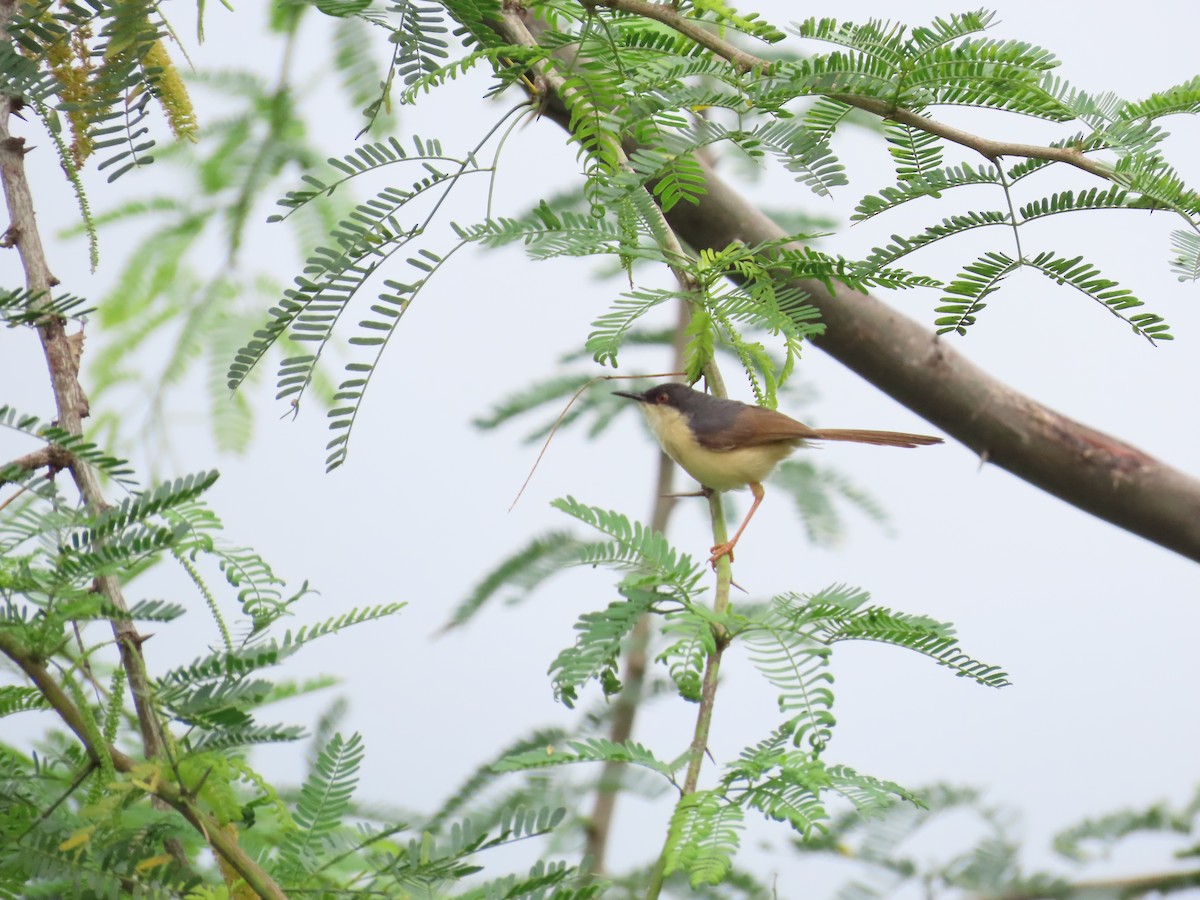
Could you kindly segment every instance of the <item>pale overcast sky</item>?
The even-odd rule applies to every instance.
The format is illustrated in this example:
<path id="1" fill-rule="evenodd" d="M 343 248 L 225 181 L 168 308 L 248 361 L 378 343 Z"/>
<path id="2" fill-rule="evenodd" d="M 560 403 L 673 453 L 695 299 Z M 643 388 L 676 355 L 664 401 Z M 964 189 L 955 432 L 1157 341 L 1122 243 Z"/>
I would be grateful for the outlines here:
<path id="1" fill-rule="evenodd" d="M 587 263 L 529 264 L 516 252 L 463 255 L 412 306 L 370 390 L 345 467 L 324 475 L 325 422 L 315 408 L 293 424 L 264 387 L 254 392 L 260 434 L 247 458 L 216 461 L 224 476 L 210 496 L 234 540 L 253 545 L 297 586 L 305 578 L 322 593 L 307 606 L 311 620 L 390 600 L 410 603 L 402 616 L 334 638 L 287 663 L 288 674 L 336 673 L 352 706 L 344 730 L 363 732 L 368 750 L 361 796 L 409 808 L 431 808 L 496 749 L 542 725 L 570 725 L 577 715 L 554 702 L 545 672 L 558 650 L 572 642 L 574 618 L 611 600 L 613 577 L 587 568 L 564 573 L 522 608 L 491 608 L 469 627 L 435 640 L 430 637 L 485 571 L 535 533 L 571 524 L 547 503 L 562 494 L 641 518 L 648 514 L 656 450 L 633 415 L 596 442 L 559 437 L 514 512 L 506 510 L 537 454 L 513 430 L 481 437 L 469 422 L 507 392 L 554 372 L 558 354 L 580 346 L 590 324 L 623 289 L 618 281 L 596 282 Z M 966 652 L 1009 671 L 1014 685 L 998 692 L 978 687 L 914 655 L 880 646 L 837 647 L 837 728 L 826 758 L 914 788 L 937 779 L 985 788 L 990 801 L 1019 811 L 1031 863 L 1046 864 L 1050 835 L 1080 818 L 1162 799 L 1184 802 L 1199 782 L 1194 687 L 1200 680 L 1200 571 L 1193 563 L 1090 517 L 990 466 L 953 441 L 943 448 L 906 452 L 832 445 L 820 453 L 875 496 L 894 519 L 893 538 L 853 515 L 848 539 L 833 551 L 810 548 L 784 494 L 773 490 L 739 547 L 735 578 L 757 597 L 845 582 L 869 589 L 879 604 L 955 622 Z M 1176 342 L 1152 348 L 1084 297 L 1034 274 L 1010 280 L 972 334 L 954 344 L 986 370 L 1066 415 L 1113 434 L 1199 477 L 1196 382 L 1200 324 L 1196 285 L 1179 285 L 1168 270 L 1168 217 L 1104 213 L 1053 221 L 1037 234 L 1046 247 L 1087 254 L 1173 324 Z M 1197 6 L 1156 0 L 1121 9 L 1007 0 L 992 34 L 1039 43 L 1060 56 L 1062 76 L 1088 91 L 1140 96 L 1196 75 Z M 932 427 L 815 350 L 797 372 L 820 396 L 810 408 L 786 410 L 822 426 L 927 431 Z M 535 195 L 571 185 L 578 163 L 555 125 L 524 126 L 509 142 L 497 196 L 497 213 L 518 214 Z M 722 762 L 778 724 L 773 694 L 741 653 L 725 665 L 710 748 Z M 482 83 L 475 78 L 400 115 L 403 126 L 460 151 L 473 143 L 503 107 L 475 101 Z M 818 199 L 776 171 L 754 195 L 845 218 L 858 197 L 890 182 L 884 148 L 852 141 L 843 146 L 852 184 L 833 201 Z M 198 66 L 277 66 L 252 3 L 233 13 L 209 3 L 206 45 L 190 50 Z M 668 808 L 621 801 L 613 849 L 615 865 L 651 857 L 664 833 Z M 39 361 L 31 336 L 17 331 L 2 337 L 3 401 L 52 417 L 21 368 Z M 91 278 L 80 244 L 51 241 L 49 253 L 64 290 L 98 298 L 116 270 L 122 248 L 107 245 L 103 270 Z M 146 647 L 151 666 L 161 669 L 200 655 L 212 636 L 199 596 L 188 625 L 165 628 Z M 642 717 L 635 737 L 670 758 L 688 743 L 695 707 L 667 700 Z M 812 871 L 793 856 L 744 856 L 760 874 L 778 872 L 780 897 L 815 897 Z M 897 217 L 841 234 L 828 248 L 851 255 L 927 222 Z M 1172 118 L 1172 159 L 1194 183 L 1200 182 L 1200 125 Z M 700 503 L 679 510 L 670 536 L 678 547 L 697 556 L 711 543 Z M 330 154 L 351 149 L 358 122 L 322 104 L 313 119 Z M 1138 873 L 1162 866 L 1163 845 L 1147 842 L 1088 873 Z M 802 13 L 851 19 L 896 16 L 896 6 L 873 0 L 844 0 Z M 34 185 L 47 229 L 71 222 L 71 199 L 56 183 Z M 270 777 L 298 778 L 301 747 L 284 747 L 255 755 Z M 1052 137 L 1034 124 L 971 116 L 970 127 L 997 137 Z M 912 261 L 943 277 L 976 254 L 965 242 Z M 198 430 L 178 447 L 183 472 L 215 464 Z M 931 323 L 937 294 L 907 293 L 888 300 L 918 320 Z M 283 244 L 277 228 L 256 220 L 248 237 L 250 253 L 261 258 Z M 152 169 L 107 187 L 93 178 L 92 204 L 103 211 Z M 910 25 L 961 10 L 954 5 L 918 0 L 903 5 Z M 310 724 L 329 697 L 279 707 L 278 719 Z M 781 25 L 797 14 L 791 3 L 745 3 Z M 784 845 L 785 828 L 774 824 L 749 836 Z M 661 359 L 630 355 L 623 370 L 661 367 Z M 313 19 L 307 33 L 314 59 L 326 59 Z M 749 389 L 728 370 L 732 394 L 749 400 Z M 280 252 L 279 281 L 289 282 L 295 267 Z M 5 254 L 6 285 L 17 284 L 15 257 Z M 1048 313 L 1064 328 L 1037 330 Z M 202 123 L 222 113 L 201 107 Z"/>

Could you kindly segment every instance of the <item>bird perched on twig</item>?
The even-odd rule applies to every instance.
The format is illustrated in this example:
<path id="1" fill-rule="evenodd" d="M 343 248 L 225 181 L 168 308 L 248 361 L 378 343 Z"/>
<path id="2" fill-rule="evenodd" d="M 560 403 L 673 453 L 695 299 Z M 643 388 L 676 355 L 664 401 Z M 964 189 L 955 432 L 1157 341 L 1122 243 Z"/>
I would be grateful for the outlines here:
<path id="1" fill-rule="evenodd" d="M 851 429 L 815 429 L 774 410 L 711 396 L 679 383 L 663 383 L 641 393 L 613 392 L 617 395 L 637 401 L 664 452 L 705 488 L 705 492 L 733 490 L 748 486 L 755 497 L 749 511 L 731 540 L 712 546 L 710 561 L 715 569 L 718 558 L 727 554 L 733 562 L 733 549 L 765 496 L 762 482 L 777 464 L 797 449 L 814 440 L 842 441 L 908 448 L 943 443 L 942 438 L 898 432 Z"/>

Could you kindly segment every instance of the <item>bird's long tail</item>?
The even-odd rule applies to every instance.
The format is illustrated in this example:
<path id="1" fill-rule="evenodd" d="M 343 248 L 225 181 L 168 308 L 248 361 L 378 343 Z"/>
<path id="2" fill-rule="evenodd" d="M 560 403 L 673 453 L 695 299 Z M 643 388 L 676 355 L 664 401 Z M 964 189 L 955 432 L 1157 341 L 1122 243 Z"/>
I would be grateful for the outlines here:
<path id="1" fill-rule="evenodd" d="M 943 443 L 943 438 L 906 433 L 851 429 L 818 429 L 812 437 L 816 439 L 853 442 L 884 446 L 906 447 L 910 448 Z"/>

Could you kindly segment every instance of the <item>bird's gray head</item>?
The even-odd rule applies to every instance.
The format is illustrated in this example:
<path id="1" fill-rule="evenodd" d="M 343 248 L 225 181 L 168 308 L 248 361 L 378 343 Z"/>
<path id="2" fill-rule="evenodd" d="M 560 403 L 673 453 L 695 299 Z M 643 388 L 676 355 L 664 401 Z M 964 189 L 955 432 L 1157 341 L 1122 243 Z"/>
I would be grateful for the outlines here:
<path id="1" fill-rule="evenodd" d="M 618 395 L 638 401 L 641 408 L 656 433 L 662 439 L 666 429 L 674 422 L 686 422 L 690 433 L 699 441 L 706 444 L 718 439 L 727 429 L 734 426 L 740 415 L 750 408 L 738 401 L 716 398 L 679 383 L 663 383 L 640 393 L 613 392 Z"/>
<path id="2" fill-rule="evenodd" d="M 634 393 L 615 391 L 614 394 L 652 406 L 668 406 L 686 414 L 714 399 L 683 384 L 669 382 L 652 387 L 641 393 Z"/>

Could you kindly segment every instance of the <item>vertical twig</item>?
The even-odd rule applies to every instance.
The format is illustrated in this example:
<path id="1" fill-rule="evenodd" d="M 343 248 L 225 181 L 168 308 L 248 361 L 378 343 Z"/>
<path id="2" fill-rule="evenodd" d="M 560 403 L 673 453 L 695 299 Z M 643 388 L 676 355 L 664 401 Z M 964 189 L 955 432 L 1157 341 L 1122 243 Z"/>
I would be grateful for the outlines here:
<path id="1" fill-rule="evenodd" d="M 615 743 L 622 743 L 630 739 L 642 697 L 648 663 L 648 651 L 652 629 L 652 616 L 646 615 L 639 619 L 631 632 L 622 673 L 623 689 L 615 702 L 609 737 Z M 591 815 L 588 821 L 585 852 L 592 874 L 599 875 L 604 871 L 607 846 L 620 786 L 621 773 L 627 768 L 622 762 L 606 761 L 603 766 Z M 660 451 L 650 525 L 653 530 L 665 534 L 676 499 L 670 495 L 674 489 L 675 463 L 664 453 Z M 688 305 L 681 301 L 678 305 L 678 317 L 673 336 L 671 371 L 681 371 L 683 364 L 683 351 L 686 341 L 685 329 L 689 318 Z"/>
<path id="2" fill-rule="evenodd" d="M 726 636 L 720 632 L 716 636 L 716 648 L 706 662 L 700 705 L 690 747 L 687 773 L 683 787 L 683 797 L 695 791 L 706 750 L 715 702 L 717 679 Z M 655 205 L 656 218 L 647 223 L 684 295 L 702 290 L 687 269 L 689 257 L 660 208 Z M 513 8 L 506 8 L 497 24 L 498 29 L 507 39 L 519 45 L 538 48 L 537 41 L 530 32 L 521 13 Z M 574 96 L 582 106 L 587 104 L 547 63 L 539 62 L 531 66 L 539 79 L 539 90 L 553 91 L 563 97 Z M 714 610 L 720 616 L 728 607 L 732 576 L 728 555 L 718 561 Z M 718 543 L 727 540 L 727 531 L 720 494 L 714 491 L 708 496 L 714 536 Z M 654 867 L 647 893 L 649 900 L 660 896 L 666 861 L 666 843 Z M 718 397 L 726 396 L 723 382 L 714 361 L 703 369 L 710 390 Z M 605 148 L 611 155 L 610 164 L 624 166 L 627 162 L 623 148 L 612 136 L 606 136 Z M 644 656 L 640 665 L 645 666 Z"/>
<path id="3" fill-rule="evenodd" d="M 681 799 L 696 791 L 707 746 L 715 703 L 719 670 L 724 649 L 728 640 L 723 630 L 718 630 L 714 637 L 714 649 L 707 658 L 702 682 L 700 703 L 689 749 L 687 770 L 681 790 Z M 725 554 L 717 562 L 717 582 L 714 597 L 714 611 L 719 617 L 728 609 L 732 578 L 731 561 Z M 668 260 L 686 260 L 687 256 L 677 236 L 659 209 L 659 219 L 655 233 Z M 708 496 L 714 544 L 727 542 L 727 528 L 720 491 L 711 491 Z M 660 894 L 665 874 L 667 845 L 666 841 L 652 872 L 646 895 L 648 900 L 655 900 Z M 727 394 L 723 380 L 715 361 L 711 360 L 704 366 L 703 373 L 708 387 L 714 396 L 725 398 Z M 668 263 L 684 291 L 694 293 L 703 289 L 682 266 Z"/>
<path id="4" fill-rule="evenodd" d="M 18 101 L 8 95 L 0 95 L 0 174 L 10 219 L 4 242 L 17 249 L 24 271 L 27 288 L 34 297 L 46 297 L 58 282 L 49 269 L 36 220 L 32 195 L 24 167 L 25 139 L 10 133 L 10 117 Z M 68 335 L 63 318 L 47 315 L 40 322 L 38 331 L 49 371 L 57 412 L 57 426 L 74 436 L 83 436 L 82 420 L 88 415 L 88 399 L 78 379 L 82 335 Z M 124 667 L 128 674 L 146 757 L 151 758 L 162 754 L 162 739 L 149 691 L 141 651 L 141 638 L 129 619 L 114 619 L 111 623 Z M 107 506 L 92 467 L 74 455 L 68 468 L 84 502 L 94 514 Z M 116 609 L 128 610 L 118 578 L 105 574 L 96 579 L 96 587 Z M 0 0 L 0 38 L 8 42 L 7 25 L 15 11 L 16 0 Z"/>
<path id="5" fill-rule="evenodd" d="M 50 270 L 38 228 L 33 199 L 24 163 L 27 150 L 24 138 L 11 134 L 11 115 L 20 108 L 20 99 L 0 92 L 0 175 L 10 220 L 0 245 L 17 248 L 33 304 L 45 304 L 58 280 Z M 37 328 L 47 365 L 55 401 L 57 427 L 74 436 L 83 436 L 83 419 L 89 415 L 88 399 L 79 379 L 83 333 L 67 334 L 65 319 L 49 314 L 42 316 Z M 163 758 L 166 748 L 142 651 L 143 638 L 127 615 L 110 620 L 136 713 L 145 758 Z M 160 808 L 175 807 L 197 828 L 219 857 L 229 863 L 262 897 L 283 897 L 283 893 L 265 872 L 237 845 L 236 829 L 226 832 L 184 798 L 167 798 L 159 792 L 151 802 Z M 88 512 L 96 515 L 108 507 L 94 469 L 84 460 L 71 453 L 65 463 Z M 96 577 L 94 587 L 116 609 L 123 613 L 129 611 L 118 577 L 108 574 Z M 16 10 L 17 0 L 0 0 L 0 41 L 12 42 L 7 29 Z M 179 839 L 167 838 L 163 846 L 182 869 L 190 870 L 190 862 Z M 94 759 L 110 749 L 88 746 Z M 58 688 L 47 675 L 45 681 Z"/>

